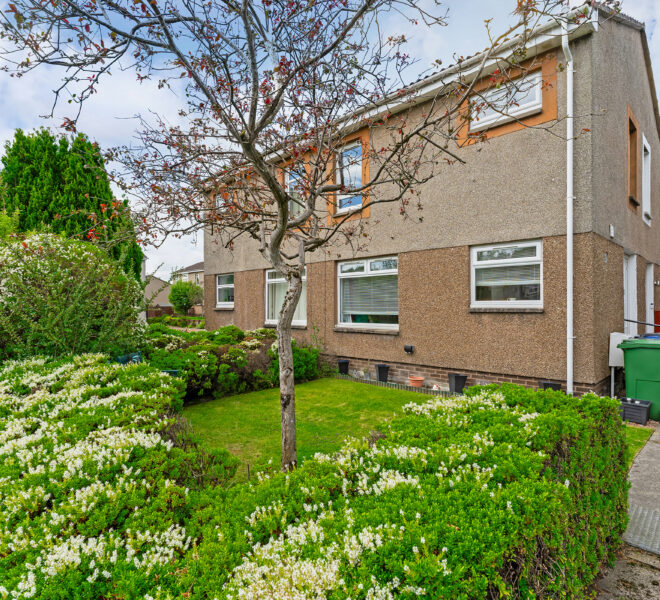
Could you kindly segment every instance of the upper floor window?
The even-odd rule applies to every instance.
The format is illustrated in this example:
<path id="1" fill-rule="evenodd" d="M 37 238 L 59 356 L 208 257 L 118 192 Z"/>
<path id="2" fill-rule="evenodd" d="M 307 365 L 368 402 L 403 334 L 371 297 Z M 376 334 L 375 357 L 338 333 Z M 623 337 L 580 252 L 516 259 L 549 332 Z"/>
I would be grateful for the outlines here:
<path id="1" fill-rule="evenodd" d="M 234 273 L 230 274 L 216 275 L 217 292 L 216 301 L 216 306 L 220 308 L 234 308 Z"/>
<path id="2" fill-rule="evenodd" d="M 398 328 L 399 319 L 398 292 L 398 259 L 394 257 L 381 258 L 346 262 L 338 264 L 338 272 L 339 324 L 343 326 L 378 328 Z"/>
<path id="3" fill-rule="evenodd" d="M 507 122 L 523 118 L 542 111 L 542 76 L 540 71 L 536 72 L 502 84 L 482 92 L 471 100 L 471 120 L 469 129 L 474 132 Z"/>
<path id="4" fill-rule="evenodd" d="M 651 148 L 646 137 L 642 134 L 642 217 L 645 223 L 650 226 L 652 217 L 651 216 Z"/>
<path id="5" fill-rule="evenodd" d="M 286 279 L 278 272 L 274 270 L 268 270 L 266 273 L 266 324 L 275 325 L 278 321 L 279 313 L 281 309 L 288 286 Z M 306 313 L 306 270 L 304 270 L 302 280 L 302 292 L 296 309 L 294 313 L 292 325 L 304 326 L 307 324 Z"/>
<path id="6" fill-rule="evenodd" d="M 339 150 L 337 154 L 336 177 L 336 183 L 341 184 L 344 188 L 343 192 L 337 194 L 337 200 L 336 213 L 347 212 L 362 205 L 362 195 L 350 192 L 359 188 L 363 185 L 362 176 L 362 146 L 360 140 L 345 146 Z"/>
<path id="7" fill-rule="evenodd" d="M 304 167 L 299 165 L 285 171 L 285 189 L 291 199 L 289 202 L 289 209 L 290 217 L 294 218 L 298 215 L 305 209 L 304 202 L 303 179 Z"/>
<path id="8" fill-rule="evenodd" d="M 636 212 L 639 205 L 638 184 L 638 132 L 636 122 L 630 113 L 628 119 L 628 195 L 629 207 Z"/>
<path id="9" fill-rule="evenodd" d="M 479 307 L 508 308 L 513 306 L 520 307 L 542 307 L 542 242 L 538 241 L 512 243 L 475 247 L 471 248 L 471 307 Z"/>

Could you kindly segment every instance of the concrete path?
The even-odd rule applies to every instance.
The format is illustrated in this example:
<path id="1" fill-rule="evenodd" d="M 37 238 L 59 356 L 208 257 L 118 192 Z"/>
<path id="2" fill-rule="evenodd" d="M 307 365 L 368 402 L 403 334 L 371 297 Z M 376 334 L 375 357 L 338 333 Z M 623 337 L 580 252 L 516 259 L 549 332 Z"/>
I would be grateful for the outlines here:
<path id="1" fill-rule="evenodd" d="M 629 522 L 624 538 L 628 545 L 623 547 L 617 560 L 612 568 L 605 569 L 602 577 L 596 584 L 597 600 L 660 600 L 660 426 L 656 426 L 656 430 L 637 456 L 629 473 L 631 485 L 629 492 Z"/>
<path id="2" fill-rule="evenodd" d="M 636 457 L 629 474 L 631 485 L 629 492 L 629 524 L 623 539 L 629 544 L 660 556 L 660 427 L 656 426 L 656 430 L 644 447 Z"/>

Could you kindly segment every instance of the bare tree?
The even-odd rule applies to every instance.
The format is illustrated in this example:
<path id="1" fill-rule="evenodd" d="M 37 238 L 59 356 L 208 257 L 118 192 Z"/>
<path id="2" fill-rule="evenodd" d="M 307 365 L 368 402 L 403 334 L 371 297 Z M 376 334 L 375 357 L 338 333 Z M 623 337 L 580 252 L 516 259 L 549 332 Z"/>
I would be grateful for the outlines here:
<path id="1" fill-rule="evenodd" d="M 473 139 L 466 135 L 467 124 L 487 110 L 505 112 L 517 99 L 516 93 L 506 93 L 496 100 L 475 85 L 488 65 L 490 77 L 488 88 L 519 85 L 521 73 L 535 65 L 526 54 L 527 41 L 548 17 L 560 19 L 566 3 L 561 0 L 519 0 L 511 5 L 518 22 L 500 35 L 489 34 L 490 45 L 474 59 L 457 60 L 456 65 L 412 84 L 406 83 L 406 75 L 414 61 L 406 54 L 406 35 L 385 32 L 418 26 L 434 32 L 445 25 L 445 14 L 438 2 L 405 0 L 137 0 L 126 2 L 114 0 L 16 0 L 4 14 L 5 68 L 23 73 L 44 64 L 63 67 L 64 76 L 54 102 L 65 93 L 80 107 L 114 68 L 134 68 L 138 79 L 157 78 L 161 87 L 175 86 L 186 94 L 176 124 L 159 115 L 154 125 L 142 120 L 137 145 L 116 149 L 111 157 L 123 166 L 126 188 L 143 200 L 145 235 L 152 238 L 210 227 L 230 249 L 239 237 L 255 239 L 265 260 L 289 282 L 277 323 L 279 355 L 283 470 L 297 464 L 291 324 L 301 294 L 303 272 L 309 253 L 337 242 L 358 248 L 365 243 L 363 221 L 358 217 L 375 204 L 397 203 L 403 216 L 418 203 L 418 188 L 436 176 L 441 165 L 463 161 L 455 148 Z M 354 152 L 343 151 L 350 140 L 357 140 Z M 74 130 L 75 115 L 64 124 Z M 368 178 L 361 164 L 369 164 Z"/>

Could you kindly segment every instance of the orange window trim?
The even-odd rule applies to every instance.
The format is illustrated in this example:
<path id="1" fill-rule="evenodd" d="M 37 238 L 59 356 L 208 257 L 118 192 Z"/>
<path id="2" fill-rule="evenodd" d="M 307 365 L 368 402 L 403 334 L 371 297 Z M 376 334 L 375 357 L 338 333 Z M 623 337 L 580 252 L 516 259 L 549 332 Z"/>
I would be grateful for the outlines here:
<path id="1" fill-rule="evenodd" d="M 539 113 L 501 124 L 495 124 L 490 128 L 480 131 L 478 135 L 469 135 L 470 121 L 466 118 L 469 99 L 465 100 L 458 113 L 457 122 L 457 142 L 460 146 L 469 145 L 485 139 L 489 139 L 505 134 L 546 123 L 557 119 L 558 112 L 557 107 L 557 58 L 554 52 L 539 56 L 523 64 L 520 70 L 508 72 L 511 78 L 533 73 L 540 70 L 542 79 L 542 108 Z M 474 90 L 479 93 L 490 86 L 489 75 L 475 84 Z"/>
<path id="2" fill-rule="evenodd" d="M 369 181 L 369 162 L 368 158 L 370 129 L 368 127 L 349 135 L 342 141 L 342 145 L 348 144 L 357 140 L 360 140 L 362 148 L 362 180 L 363 184 Z M 334 200 L 327 202 L 328 220 L 328 225 L 334 225 L 341 221 L 346 215 L 334 216 L 337 204 L 337 194 L 333 195 Z M 360 209 L 356 209 L 346 220 L 347 221 L 370 217 L 370 207 Z M 330 180 L 336 181 L 336 159 L 332 163 Z M 362 193 L 363 205 L 368 202 L 368 193 L 364 192 Z"/>

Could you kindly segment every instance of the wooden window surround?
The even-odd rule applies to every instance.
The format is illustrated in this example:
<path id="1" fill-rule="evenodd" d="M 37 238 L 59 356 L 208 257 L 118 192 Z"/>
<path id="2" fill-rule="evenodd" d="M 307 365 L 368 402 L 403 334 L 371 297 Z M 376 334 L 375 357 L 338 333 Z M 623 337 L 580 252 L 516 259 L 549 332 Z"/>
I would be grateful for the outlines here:
<path id="1" fill-rule="evenodd" d="M 476 132 L 470 132 L 470 122 L 467 117 L 469 99 L 466 100 L 459 110 L 457 121 L 457 143 L 462 146 L 527 128 L 540 125 L 557 119 L 557 91 L 556 87 L 557 73 L 557 58 L 555 52 L 550 52 L 525 62 L 519 70 L 510 70 L 508 76 L 512 79 L 521 76 L 531 76 L 540 71 L 541 77 L 542 109 L 534 114 L 501 122 Z M 475 92 L 483 92 L 493 85 L 490 76 L 486 76 L 474 85 Z"/>
<path id="2" fill-rule="evenodd" d="M 342 141 L 342 145 L 349 145 L 358 141 L 362 144 L 362 183 L 364 184 L 369 181 L 369 162 L 368 158 L 369 148 L 369 140 L 370 132 L 369 128 L 365 128 L 349 135 Z M 363 208 L 357 207 L 346 216 L 346 213 L 336 215 L 338 203 L 339 195 L 335 194 L 332 201 L 327 202 L 328 220 L 328 224 L 331 225 L 343 219 L 350 220 L 366 218 L 370 217 L 370 207 Z M 336 181 L 336 160 L 332 160 L 332 166 L 331 181 Z M 362 206 L 368 203 L 368 194 L 362 191 Z"/>
<path id="3" fill-rule="evenodd" d="M 627 108 L 627 188 L 628 208 L 637 214 L 640 203 L 638 169 L 639 171 L 639 130 L 637 121 L 629 105 Z"/>

